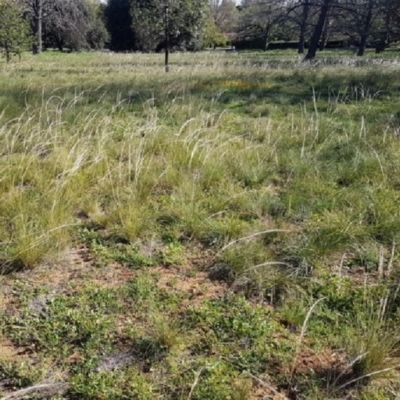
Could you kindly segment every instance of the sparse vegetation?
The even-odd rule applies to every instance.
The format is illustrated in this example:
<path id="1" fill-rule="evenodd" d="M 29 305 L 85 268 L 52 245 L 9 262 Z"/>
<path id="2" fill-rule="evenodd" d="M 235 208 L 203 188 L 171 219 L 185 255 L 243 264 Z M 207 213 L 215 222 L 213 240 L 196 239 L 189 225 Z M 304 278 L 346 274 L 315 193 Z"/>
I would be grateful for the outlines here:
<path id="1" fill-rule="evenodd" d="M 361 60 L 347 54 L 326 52 L 318 64 L 305 64 L 290 52 L 270 52 L 268 57 L 260 53 L 229 53 L 173 54 L 170 74 L 164 74 L 160 55 L 59 54 L 47 51 L 36 58 L 26 55 L 20 63 L 0 63 L 0 242 L 1 284 L 0 389 L 3 397 L 26 387 L 39 398 L 72 399 L 255 399 L 264 397 L 298 399 L 394 399 L 398 390 L 399 342 L 396 327 L 399 322 L 399 239 L 400 71 L 398 60 L 388 51 L 383 59 L 369 53 Z"/>

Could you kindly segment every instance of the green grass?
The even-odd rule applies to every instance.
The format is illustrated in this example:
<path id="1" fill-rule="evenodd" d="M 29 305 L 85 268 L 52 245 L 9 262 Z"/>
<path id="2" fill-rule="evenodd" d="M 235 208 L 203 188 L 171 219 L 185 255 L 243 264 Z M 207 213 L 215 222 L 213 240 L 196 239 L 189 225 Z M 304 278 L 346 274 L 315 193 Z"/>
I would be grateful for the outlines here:
<path id="1" fill-rule="evenodd" d="M 304 64 L 294 52 L 171 54 L 171 72 L 165 75 L 160 55 L 74 54 L 45 53 L 37 57 L 26 55 L 20 63 L 0 64 L 0 266 L 2 273 L 0 359 L 0 386 L 4 396 L 18 389 L 45 383 L 63 384 L 51 399 L 249 399 L 281 393 L 289 398 L 326 399 L 345 398 L 370 399 L 393 398 L 398 386 L 398 301 L 399 253 L 400 71 L 395 51 L 380 58 L 370 53 L 362 60 L 349 53 L 329 51 L 320 54 L 316 63 Z"/>

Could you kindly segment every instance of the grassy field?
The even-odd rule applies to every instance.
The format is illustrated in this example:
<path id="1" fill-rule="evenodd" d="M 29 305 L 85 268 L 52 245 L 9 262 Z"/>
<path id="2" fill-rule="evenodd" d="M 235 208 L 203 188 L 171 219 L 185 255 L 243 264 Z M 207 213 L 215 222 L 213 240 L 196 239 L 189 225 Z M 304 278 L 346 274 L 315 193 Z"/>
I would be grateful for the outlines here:
<path id="1" fill-rule="evenodd" d="M 347 52 L 327 52 L 311 65 L 289 52 L 172 54 L 171 73 L 164 74 L 161 55 L 71 54 L 45 53 L 37 57 L 26 55 L 21 62 L 0 65 L 0 322 L 0 394 L 5 399 L 31 398 L 72 399 L 183 399 L 187 400 L 304 399 L 397 399 L 400 388 L 399 278 L 400 204 L 400 62 L 395 51 L 376 58 L 372 53 L 362 60 Z"/>

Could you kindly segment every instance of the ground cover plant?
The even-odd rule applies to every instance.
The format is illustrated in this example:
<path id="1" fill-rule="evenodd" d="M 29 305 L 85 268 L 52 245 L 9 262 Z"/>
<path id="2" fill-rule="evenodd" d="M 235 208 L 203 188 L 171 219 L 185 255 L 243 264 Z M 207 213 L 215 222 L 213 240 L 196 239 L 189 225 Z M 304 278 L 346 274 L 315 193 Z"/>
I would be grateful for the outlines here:
<path id="1" fill-rule="evenodd" d="M 379 58 L 371 54 L 361 61 L 349 53 L 328 52 L 315 63 L 305 63 L 293 53 L 224 53 L 172 54 L 171 71 L 165 75 L 160 55 L 66 54 L 48 52 L 36 57 L 25 55 L 20 63 L 0 64 L 0 242 L 1 286 L 0 387 L 3 398 L 102 399 L 395 399 L 398 392 L 399 344 L 399 300 L 400 94 L 400 67 L 395 51 Z"/>

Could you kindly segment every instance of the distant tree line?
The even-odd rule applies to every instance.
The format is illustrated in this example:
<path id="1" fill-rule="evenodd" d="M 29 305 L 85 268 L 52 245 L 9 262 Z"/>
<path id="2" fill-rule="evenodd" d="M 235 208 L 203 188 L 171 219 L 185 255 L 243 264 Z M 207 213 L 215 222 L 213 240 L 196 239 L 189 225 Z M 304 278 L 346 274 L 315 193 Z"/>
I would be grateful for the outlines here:
<path id="1" fill-rule="evenodd" d="M 95 0 L 0 0 L 0 48 L 5 54 L 8 61 L 12 54 L 19 54 L 21 50 L 31 47 L 34 54 L 40 54 L 44 49 L 55 48 L 60 50 L 75 51 L 104 48 L 109 39 L 109 34 L 106 28 L 104 13 L 105 6 Z"/>
<path id="2" fill-rule="evenodd" d="M 234 0 L 109 0 L 105 10 L 108 31 L 110 35 L 110 49 L 117 51 L 152 51 L 161 49 L 164 45 L 165 37 L 163 29 L 165 9 L 168 5 L 173 14 L 169 28 L 172 36 L 173 48 L 193 50 L 224 45 L 228 42 L 246 48 L 256 47 L 268 50 L 274 42 L 273 48 L 279 47 L 276 42 L 286 42 L 288 47 L 293 47 L 293 42 L 297 43 L 298 53 L 303 54 L 307 50 L 306 58 L 311 59 L 315 56 L 317 50 L 323 50 L 329 42 L 356 47 L 358 55 L 362 56 L 367 46 L 374 46 L 377 52 L 382 51 L 392 43 L 400 40 L 400 0 L 244 0 L 237 6 Z"/>
<path id="3" fill-rule="evenodd" d="M 245 48 L 257 47 L 266 50 L 279 47 L 276 42 L 285 42 L 289 48 L 296 46 L 299 54 L 307 53 L 305 59 L 314 59 L 317 50 L 323 50 L 329 42 L 343 43 L 355 47 L 359 56 L 363 55 L 367 46 L 374 46 L 379 53 L 392 43 L 400 40 L 400 0 L 243 0 L 239 6 L 234 0 L 108 0 L 106 4 L 98 0 L 0 0 L 0 49 L 9 61 L 11 56 L 20 54 L 22 49 L 29 47 L 37 54 L 49 48 L 71 51 L 108 48 L 113 51 L 141 51 L 145 52 L 160 51 L 168 45 L 171 49 L 189 51 L 232 44 Z"/>
<path id="4" fill-rule="evenodd" d="M 243 0 L 237 31 L 240 40 L 256 40 L 266 51 L 272 41 L 296 41 L 298 52 L 303 55 L 307 44 L 308 50 L 306 58 L 311 59 L 315 56 L 317 50 L 323 50 L 329 41 L 333 41 L 357 48 L 359 57 L 363 55 L 367 45 L 376 47 L 377 52 L 383 51 L 390 44 L 400 40 L 400 0 L 291 0 L 287 1 L 267 0 Z"/>

